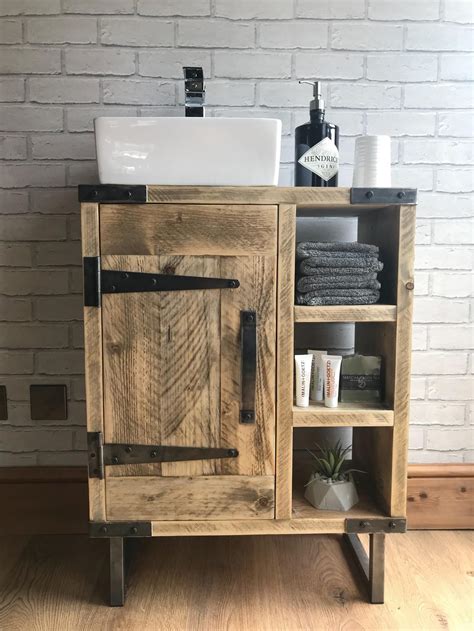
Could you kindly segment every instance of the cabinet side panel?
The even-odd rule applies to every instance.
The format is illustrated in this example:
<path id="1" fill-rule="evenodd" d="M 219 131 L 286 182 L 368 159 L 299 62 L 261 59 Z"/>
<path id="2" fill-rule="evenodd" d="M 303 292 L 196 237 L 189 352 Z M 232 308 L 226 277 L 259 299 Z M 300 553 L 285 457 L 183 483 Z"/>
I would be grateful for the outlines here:
<path id="1" fill-rule="evenodd" d="M 103 432 L 103 381 L 102 358 L 102 332 L 101 309 L 96 307 L 84 307 L 85 378 L 86 394 L 87 432 Z M 99 204 L 81 204 L 82 252 L 83 256 L 100 256 L 99 220 Z M 89 478 L 89 515 L 91 521 L 102 521 L 106 519 L 105 504 L 105 481 L 97 478 Z"/>
<path id="2" fill-rule="evenodd" d="M 279 205 L 278 239 L 278 286 L 277 309 L 277 416 L 276 439 L 277 450 L 276 477 L 276 519 L 287 519 L 291 518 L 292 502 L 292 440 L 293 436 L 292 419 L 293 389 L 293 346 L 294 324 L 294 292 L 296 205 Z"/>

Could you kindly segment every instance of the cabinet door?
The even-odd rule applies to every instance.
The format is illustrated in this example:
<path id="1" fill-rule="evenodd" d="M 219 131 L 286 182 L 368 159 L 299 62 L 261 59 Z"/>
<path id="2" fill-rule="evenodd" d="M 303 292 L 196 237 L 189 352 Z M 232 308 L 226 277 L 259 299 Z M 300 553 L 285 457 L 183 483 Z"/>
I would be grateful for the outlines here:
<path id="1" fill-rule="evenodd" d="M 275 403 L 277 210 L 276 206 L 214 206 L 151 204 L 100 207 L 101 269 L 183 276 L 238 279 L 238 288 L 201 289 L 102 294 L 104 377 L 104 443 L 161 446 L 236 449 L 238 457 L 139 464 L 120 464 L 106 467 L 106 513 L 109 520 L 177 520 L 274 518 L 274 471 Z M 242 331 L 242 312 L 255 312 L 256 330 L 252 339 L 256 339 L 256 369 L 253 375 L 245 374 L 248 353 Z M 241 412 L 249 383 L 255 383 L 255 423 L 241 423 Z"/>

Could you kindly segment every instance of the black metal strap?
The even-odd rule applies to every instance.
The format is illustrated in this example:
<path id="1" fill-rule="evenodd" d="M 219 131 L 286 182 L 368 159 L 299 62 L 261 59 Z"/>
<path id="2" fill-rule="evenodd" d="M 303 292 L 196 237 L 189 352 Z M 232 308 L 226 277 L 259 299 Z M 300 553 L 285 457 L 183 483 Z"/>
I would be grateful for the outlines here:
<path id="1" fill-rule="evenodd" d="M 351 188 L 350 191 L 351 204 L 402 204 L 406 205 L 416 204 L 417 198 L 417 189 L 386 188 L 377 188 Z"/>
<path id="2" fill-rule="evenodd" d="M 241 398 L 240 423 L 255 423 L 255 418 L 256 371 L 257 369 L 257 315 L 255 311 L 241 311 Z"/>
<path id="3" fill-rule="evenodd" d="M 347 518 L 345 521 L 345 533 L 402 533 L 406 532 L 406 519 L 404 518 L 395 517 L 387 518 L 382 517 L 380 518 Z"/>
<path id="4" fill-rule="evenodd" d="M 102 270 L 100 274 L 101 278 L 101 293 L 108 293 L 154 292 L 193 290 L 220 289 L 233 289 L 239 287 L 240 283 L 235 279 L 230 279 L 190 276 L 159 274 L 123 271 Z"/>
<path id="5" fill-rule="evenodd" d="M 111 443 L 103 445 L 103 461 L 105 465 L 135 464 L 161 462 L 172 462 L 228 458 L 234 458 L 238 456 L 238 451 L 235 449 L 203 447 L 189 447 L 154 445 L 136 445 Z"/>

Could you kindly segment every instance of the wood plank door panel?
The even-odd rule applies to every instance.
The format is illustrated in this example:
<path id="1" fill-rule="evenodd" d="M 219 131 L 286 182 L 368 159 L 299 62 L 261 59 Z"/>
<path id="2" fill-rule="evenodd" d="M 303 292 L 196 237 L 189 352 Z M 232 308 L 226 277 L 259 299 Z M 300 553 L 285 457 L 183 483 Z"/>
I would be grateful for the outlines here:
<path id="1" fill-rule="evenodd" d="M 196 519 L 273 518 L 275 458 L 276 264 L 277 207 L 264 206 L 260 208 L 266 229 L 261 252 L 255 245 L 256 210 L 240 206 L 241 214 L 221 213 L 221 207 L 206 207 L 203 217 L 213 225 L 208 235 L 200 228 L 197 254 L 191 254 L 189 244 L 183 245 L 183 216 L 195 227 L 203 206 L 177 208 L 166 204 L 165 217 L 155 222 L 147 207 L 147 231 L 140 227 L 140 217 L 136 217 L 135 236 L 128 238 L 127 254 L 102 253 L 101 269 L 238 279 L 241 285 L 237 289 L 104 294 L 102 300 L 104 371 L 104 438 L 106 443 L 121 443 L 180 446 L 237 448 L 240 452 L 237 458 L 182 462 L 106 466 L 106 511 L 109 519 L 144 519 Z M 257 314 L 256 423 L 240 424 L 241 377 L 240 310 L 254 310 Z M 106 243 L 112 240 L 107 231 L 110 224 L 117 249 L 124 251 L 118 242 L 119 228 L 108 210 L 101 218 L 101 237 Z M 224 255 L 215 242 L 219 225 L 222 232 L 236 237 L 229 244 L 229 255 Z M 146 234 L 146 250 L 157 254 L 144 255 L 139 234 Z M 157 204 L 154 208 L 157 218 L 161 209 Z M 242 223 L 242 215 L 252 220 Z M 127 221 L 130 233 L 135 228 Z M 245 246 L 247 233 L 250 251 Z M 177 238 L 172 239 L 177 225 Z"/>

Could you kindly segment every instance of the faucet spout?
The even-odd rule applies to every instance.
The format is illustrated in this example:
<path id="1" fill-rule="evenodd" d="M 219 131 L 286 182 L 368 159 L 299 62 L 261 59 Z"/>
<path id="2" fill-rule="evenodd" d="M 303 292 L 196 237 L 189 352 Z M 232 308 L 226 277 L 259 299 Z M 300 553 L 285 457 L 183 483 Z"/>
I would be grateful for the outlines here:
<path id="1" fill-rule="evenodd" d="M 183 70 L 185 82 L 185 117 L 204 117 L 205 113 L 204 108 L 205 92 L 203 71 L 202 67 L 183 67 Z"/>

